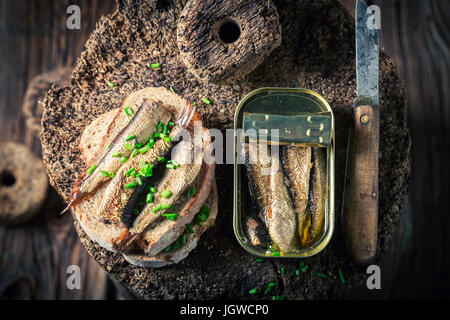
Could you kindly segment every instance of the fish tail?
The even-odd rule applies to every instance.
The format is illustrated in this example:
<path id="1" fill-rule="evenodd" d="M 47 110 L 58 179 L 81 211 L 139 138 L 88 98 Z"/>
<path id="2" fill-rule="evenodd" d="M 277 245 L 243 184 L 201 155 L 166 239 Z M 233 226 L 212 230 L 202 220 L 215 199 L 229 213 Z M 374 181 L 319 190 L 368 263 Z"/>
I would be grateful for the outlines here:
<path id="1" fill-rule="evenodd" d="M 119 252 L 124 252 L 131 243 L 135 241 L 138 236 L 138 234 L 134 234 L 130 233 L 128 229 L 127 229 L 118 237 L 112 241 L 116 248 Z"/>
<path id="2" fill-rule="evenodd" d="M 184 128 L 187 128 L 193 117 L 196 111 L 196 107 L 191 104 L 192 103 L 187 103 L 185 107 L 183 108 L 177 121 L 176 120 L 176 124 Z"/>

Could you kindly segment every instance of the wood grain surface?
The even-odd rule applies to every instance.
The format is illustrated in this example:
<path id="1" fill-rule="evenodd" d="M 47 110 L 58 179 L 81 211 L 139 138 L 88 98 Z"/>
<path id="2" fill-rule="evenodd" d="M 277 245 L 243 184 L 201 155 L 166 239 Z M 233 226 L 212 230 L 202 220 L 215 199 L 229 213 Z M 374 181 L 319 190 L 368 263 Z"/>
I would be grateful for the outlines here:
<path id="1" fill-rule="evenodd" d="M 389 298 L 450 298 L 450 276 L 447 271 L 450 267 L 450 258 L 447 253 L 450 243 L 450 236 L 446 229 L 450 225 L 449 170 L 447 165 L 450 161 L 449 73 L 450 65 L 449 34 L 450 8 L 447 0 L 377 0 L 371 2 L 381 7 L 381 42 L 384 49 L 398 64 L 399 73 L 406 83 L 409 107 L 409 122 L 412 134 L 413 168 L 409 204 L 399 228 L 396 253 L 385 259 L 391 259 L 392 271 L 398 274 L 391 286 Z M 30 0 L 0 0 L 0 140 L 21 142 L 31 147 L 36 154 L 40 153 L 39 140 L 26 128 L 20 108 L 25 91 L 30 80 L 41 72 L 73 64 L 99 17 L 114 10 L 114 0 L 82 0 L 72 1 Z M 69 215 L 59 218 L 57 214 L 62 207 L 62 202 L 52 189 L 42 212 L 32 222 L 13 228 L 0 227 L 0 298 L 80 299 L 97 299 L 116 298 L 116 291 L 106 275 L 90 257 L 80 244 Z M 82 10 L 81 30 L 67 30 L 66 25 L 66 8 L 71 4 L 78 4 Z M 80 266 L 82 275 L 81 290 L 68 290 L 66 284 L 66 268 L 73 264 Z M 353 14 L 354 0 L 340 0 Z"/>
<path id="2" fill-rule="evenodd" d="M 23 97 L 30 80 L 44 71 L 73 65 L 82 48 L 99 17 L 114 10 L 115 2 L 111 0 L 49 1 L 0 0 L 0 91 L 0 140 L 21 142 L 29 146 L 36 154 L 40 155 L 40 141 L 26 126 L 21 109 Z M 13 228 L 0 227 L 0 298 L 63 299 L 103 299 L 116 296 L 113 284 L 108 279 L 107 275 L 89 255 L 81 245 L 73 224 L 71 215 L 59 217 L 58 213 L 61 209 L 63 204 L 57 193 L 51 190 L 46 203 L 37 217 L 30 222 Z M 80 5 L 81 11 L 81 30 L 67 30 L 66 25 L 66 8 L 72 4 Z M 69 275 L 65 272 L 70 265 L 80 266 L 81 276 L 81 289 L 69 290 L 66 284 Z"/>

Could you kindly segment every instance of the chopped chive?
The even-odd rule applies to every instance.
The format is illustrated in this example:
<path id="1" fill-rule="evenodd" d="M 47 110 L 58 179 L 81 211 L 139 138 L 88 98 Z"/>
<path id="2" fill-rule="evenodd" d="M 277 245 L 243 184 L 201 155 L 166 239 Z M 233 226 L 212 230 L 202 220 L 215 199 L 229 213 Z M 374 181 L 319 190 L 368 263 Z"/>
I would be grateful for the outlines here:
<path id="1" fill-rule="evenodd" d="M 326 278 L 327 276 L 325 274 L 321 273 L 315 273 L 315 275 L 322 278 Z"/>
<path id="2" fill-rule="evenodd" d="M 164 142 L 169 143 L 171 143 L 172 139 L 172 137 L 167 137 L 167 136 L 163 138 Z"/>
<path id="3" fill-rule="evenodd" d="M 181 245 L 182 244 L 178 241 L 176 242 L 175 243 L 172 247 L 173 251 L 174 250 L 178 249 Z"/>
<path id="4" fill-rule="evenodd" d="M 135 146 L 133 146 L 137 149 L 141 148 L 143 145 L 142 143 L 135 143 Z"/>
<path id="5" fill-rule="evenodd" d="M 163 209 L 163 210 L 171 208 L 171 205 L 167 203 L 165 204 L 161 204 L 161 209 Z"/>
<path id="6" fill-rule="evenodd" d="M 172 249 L 170 245 L 165 249 L 165 253 L 166 252 L 172 251 L 170 250 Z"/>
<path id="7" fill-rule="evenodd" d="M 136 177 L 138 185 L 143 185 L 143 183 L 141 177 L 142 176 L 138 176 Z"/>
<path id="8" fill-rule="evenodd" d="M 271 256 L 280 256 L 280 252 L 276 251 L 272 252 L 271 251 Z"/>
<path id="9" fill-rule="evenodd" d="M 133 158 L 138 154 L 138 150 L 136 149 L 134 149 L 131 155 L 131 158 Z"/>
<path id="10" fill-rule="evenodd" d="M 196 191 L 197 190 L 193 187 L 189 188 L 189 189 L 187 193 L 187 197 L 190 198 L 195 195 Z"/>
<path id="11" fill-rule="evenodd" d="M 189 224 L 187 224 L 186 227 L 188 231 L 190 234 L 194 234 L 194 231 L 191 225 Z"/>
<path id="12" fill-rule="evenodd" d="M 309 267 L 308 265 L 305 265 L 301 270 L 303 273 L 307 271 Z"/>
<path id="13" fill-rule="evenodd" d="M 163 130 L 162 133 L 165 134 L 167 133 L 167 125 L 164 124 L 163 126 Z"/>
<path id="14" fill-rule="evenodd" d="M 297 269 L 296 268 L 295 273 L 298 277 L 300 275 L 300 271 L 301 270 Z"/>
<path id="15" fill-rule="evenodd" d="M 93 164 L 95 165 L 93 165 L 89 168 L 87 172 L 88 174 L 89 175 L 93 173 L 93 172 L 97 167 L 97 165 Z"/>
<path id="16" fill-rule="evenodd" d="M 209 207 L 207 205 L 203 205 L 200 210 L 200 213 L 205 216 L 208 217 L 209 217 L 210 211 Z"/>
<path id="17" fill-rule="evenodd" d="M 154 193 L 158 193 L 157 192 L 156 188 L 152 187 L 149 188 L 149 189 L 151 193 L 156 194 Z"/>
<path id="18" fill-rule="evenodd" d="M 271 300 L 285 300 L 285 296 L 284 295 L 280 295 L 278 296 L 273 296 L 273 299 Z"/>
<path id="19" fill-rule="evenodd" d="M 170 190 L 166 190 L 161 193 L 161 197 L 165 198 L 166 199 L 171 197 L 172 196 L 172 192 Z"/>
<path id="20" fill-rule="evenodd" d="M 148 195 L 147 193 L 146 202 L 147 203 L 152 203 L 154 198 L 154 195 L 150 193 Z"/>
<path id="21" fill-rule="evenodd" d="M 160 138 L 161 134 L 160 132 L 156 132 L 153 134 L 154 138 Z"/>
<path id="22" fill-rule="evenodd" d="M 161 67 L 160 63 L 153 63 L 150 65 L 152 69 L 159 69 Z"/>
<path id="23" fill-rule="evenodd" d="M 103 177 L 110 177 L 110 173 L 104 170 L 101 170 L 101 173 Z"/>
<path id="24" fill-rule="evenodd" d="M 123 156 L 122 156 L 120 161 L 122 162 L 120 163 L 124 163 L 129 159 L 127 157 Z"/>
<path id="25" fill-rule="evenodd" d="M 160 216 L 167 218 L 168 220 L 175 221 L 178 217 L 178 213 L 173 213 L 169 214 L 163 214 Z"/>
<path id="26" fill-rule="evenodd" d="M 259 291 L 255 288 L 254 288 L 250 290 L 249 289 L 249 294 L 252 295 L 259 293 L 257 292 Z"/>
<path id="27" fill-rule="evenodd" d="M 147 165 L 147 164 L 144 160 L 140 160 L 139 163 L 140 166 L 143 167 Z"/>
<path id="28" fill-rule="evenodd" d="M 172 121 L 170 121 L 168 122 L 169 126 L 174 126 L 174 122 Z"/>
<path id="29" fill-rule="evenodd" d="M 340 279 L 342 284 L 345 284 L 346 282 L 341 268 L 339 268 L 338 271 Z"/>
<path id="30" fill-rule="evenodd" d="M 141 154 L 145 154 L 149 149 L 149 148 L 147 145 L 143 147 L 139 149 L 138 148 L 138 152 Z"/>
<path id="31" fill-rule="evenodd" d="M 186 233 L 183 233 L 182 240 L 183 245 L 186 244 L 187 237 Z"/>
<path id="32" fill-rule="evenodd" d="M 133 115 L 134 112 L 133 111 L 130 107 L 126 107 L 125 109 L 124 107 L 124 111 L 127 116 L 129 116 Z"/>
<path id="33" fill-rule="evenodd" d="M 137 187 L 137 183 L 135 182 L 133 182 L 125 186 L 126 189 L 130 189 L 135 187 L 136 185 Z"/>
<path id="34" fill-rule="evenodd" d="M 139 210 L 138 209 L 134 209 L 133 212 L 134 215 L 138 215 L 139 214 Z"/>
<path id="35" fill-rule="evenodd" d="M 262 258 L 258 258 L 254 261 L 259 262 L 263 262 L 263 259 Z"/>
<path id="36" fill-rule="evenodd" d="M 133 145 L 132 145 L 128 143 L 125 145 L 125 149 L 129 151 L 132 151 L 134 149 Z"/>
<path id="37" fill-rule="evenodd" d="M 175 169 L 176 168 L 174 164 L 166 164 L 166 168 L 171 169 Z"/>
<path id="38" fill-rule="evenodd" d="M 164 162 L 165 161 L 165 157 L 159 157 L 158 160 L 158 162 Z"/>
<path id="39" fill-rule="evenodd" d="M 275 285 L 275 282 L 271 282 L 267 284 L 267 287 L 264 293 L 264 294 L 268 294 L 272 289 Z"/>
<path id="40" fill-rule="evenodd" d="M 171 85 L 170 87 L 170 91 L 173 93 L 175 93 L 174 89 Z"/>
<path id="41" fill-rule="evenodd" d="M 281 267 L 281 275 L 284 276 L 285 274 L 285 268 L 283 267 Z"/>
<path id="42" fill-rule="evenodd" d="M 126 137 L 126 141 L 129 141 L 135 138 L 137 136 L 134 135 L 129 136 L 127 139 Z"/>
<path id="43" fill-rule="evenodd" d="M 120 157 L 121 156 L 120 153 L 116 153 L 112 154 L 112 157 Z"/>
<path id="44" fill-rule="evenodd" d="M 202 98 L 202 100 L 205 104 L 210 105 L 211 103 L 211 101 L 210 100 L 206 98 Z"/>
<path id="45" fill-rule="evenodd" d="M 113 83 L 109 81 L 107 81 L 108 86 L 113 87 L 117 86 Z"/>
<path id="46" fill-rule="evenodd" d="M 160 120 L 157 126 L 157 127 L 158 132 L 161 128 L 163 124 Z"/>
<path id="47" fill-rule="evenodd" d="M 193 102 L 192 104 L 193 106 L 197 106 L 197 102 Z"/>

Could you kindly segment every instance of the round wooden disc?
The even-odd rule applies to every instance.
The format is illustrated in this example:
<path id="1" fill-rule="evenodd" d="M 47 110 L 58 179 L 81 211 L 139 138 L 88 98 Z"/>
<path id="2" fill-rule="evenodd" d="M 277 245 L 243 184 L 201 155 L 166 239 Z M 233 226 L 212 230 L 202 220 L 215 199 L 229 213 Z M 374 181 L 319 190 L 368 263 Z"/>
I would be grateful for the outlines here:
<path id="1" fill-rule="evenodd" d="M 201 83 L 185 66 L 178 50 L 176 30 L 185 1 L 168 1 L 156 6 L 153 2 L 124 1 L 115 15 L 104 18 L 99 22 L 73 72 L 72 87 L 50 89 L 44 102 L 43 129 L 41 137 L 44 162 L 53 185 L 67 200 L 77 175 L 85 170 L 78 148 L 79 139 L 85 127 L 100 114 L 117 107 L 131 92 L 148 86 L 172 88 L 189 101 L 196 101 L 205 126 L 222 130 L 233 128 L 234 113 L 240 100 L 253 89 L 270 86 L 285 87 L 303 87 L 316 91 L 328 101 L 334 111 L 336 124 L 336 231 L 331 242 L 325 250 L 311 258 L 303 260 L 272 259 L 259 262 L 240 247 L 235 238 L 232 225 L 233 205 L 233 165 L 217 164 L 216 171 L 219 199 L 219 210 L 215 226 L 205 232 L 195 250 L 181 263 L 160 269 L 148 269 L 132 266 L 119 255 L 108 252 L 93 242 L 77 227 L 81 240 L 89 252 L 110 275 L 139 298 L 190 299 L 259 298 L 271 299 L 273 295 L 283 295 L 290 299 L 349 297 L 362 288 L 359 298 L 367 293 L 365 269 L 358 268 L 346 257 L 340 227 L 340 217 L 348 134 L 356 88 L 355 73 L 354 22 L 346 10 L 334 0 L 274 0 L 280 18 L 282 42 L 256 69 L 244 77 L 227 84 Z M 380 60 L 380 196 L 377 264 L 381 263 L 391 244 L 400 215 L 409 179 L 410 157 L 410 139 L 407 123 L 404 87 L 397 75 L 393 60 L 381 53 Z M 295 274 L 301 261 L 309 268 L 299 275 Z M 274 281 L 276 285 L 270 293 L 264 294 L 267 283 Z M 149 65 L 158 62 L 162 68 L 153 70 Z M 255 287 L 259 293 L 253 296 L 247 293 Z M 345 285 L 340 281 L 339 268 L 345 278 Z M 211 104 L 202 103 L 202 98 L 209 98 Z M 383 280 L 389 281 L 388 274 L 383 274 Z M 116 85 L 108 86 L 107 81 Z"/>
<path id="2" fill-rule="evenodd" d="M 48 187 L 48 182 L 47 175 L 40 159 L 36 156 L 25 146 L 21 144 L 10 142 L 0 143 L 0 222 L 7 224 L 14 224 L 26 221 L 34 216 L 39 210 L 43 204 L 46 198 Z"/>

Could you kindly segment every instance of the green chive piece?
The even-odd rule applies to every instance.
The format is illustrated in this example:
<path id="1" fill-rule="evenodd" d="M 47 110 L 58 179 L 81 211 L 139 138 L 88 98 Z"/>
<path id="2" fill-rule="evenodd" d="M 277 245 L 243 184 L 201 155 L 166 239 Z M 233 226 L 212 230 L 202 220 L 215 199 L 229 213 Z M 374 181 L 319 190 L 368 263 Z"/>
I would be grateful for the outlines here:
<path id="1" fill-rule="evenodd" d="M 137 183 L 135 182 L 133 182 L 125 186 L 126 189 L 130 189 L 135 187 L 136 185 L 137 187 Z"/>
<path id="2" fill-rule="evenodd" d="M 125 145 L 125 149 L 129 151 L 132 151 L 134 149 L 133 145 L 132 145 L 128 143 Z"/>
<path id="3" fill-rule="evenodd" d="M 197 106 L 197 102 L 193 102 L 192 104 L 193 106 Z"/>
<path id="4" fill-rule="evenodd" d="M 315 275 L 322 278 L 326 278 L 327 276 L 325 274 L 321 273 L 315 273 Z"/>
<path id="5" fill-rule="evenodd" d="M 307 271 L 309 267 L 308 265 L 305 265 L 301 270 L 303 273 Z"/>
<path id="6" fill-rule="evenodd" d="M 187 197 L 190 198 L 195 195 L 196 191 L 196 188 L 192 187 L 190 188 L 189 188 L 187 193 Z"/>
<path id="7" fill-rule="evenodd" d="M 89 168 L 87 172 L 88 174 L 89 175 L 93 173 L 93 172 L 97 167 L 97 165 L 93 164 L 95 165 L 93 165 Z"/>
<path id="8" fill-rule="evenodd" d="M 271 256 L 280 256 L 280 252 L 274 251 L 276 252 L 271 252 Z"/>
<path id="9" fill-rule="evenodd" d="M 285 300 L 285 296 L 283 295 L 279 295 L 281 296 L 273 296 L 273 299 L 271 300 L 281 300 L 279 301 L 284 300 Z"/>
<path id="10" fill-rule="evenodd" d="M 211 103 L 211 101 L 210 100 L 206 98 L 202 98 L 202 100 L 205 104 L 210 105 Z"/>
<path id="11" fill-rule="evenodd" d="M 172 251 L 170 250 L 172 249 L 170 245 L 165 249 L 165 253 L 166 252 Z"/>
<path id="12" fill-rule="evenodd" d="M 160 162 L 164 162 L 165 161 L 165 157 L 159 157 L 158 160 Z"/>
<path id="13" fill-rule="evenodd" d="M 300 275 L 300 271 L 301 270 L 297 269 L 296 268 L 295 273 L 298 277 Z"/>
<path id="14" fill-rule="evenodd" d="M 107 81 L 108 86 L 113 87 L 117 86 L 113 83 L 109 81 Z"/>
<path id="15" fill-rule="evenodd" d="M 167 203 L 165 204 L 161 204 L 161 209 L 163 209 L 163 210 L 171 208 L 171 205 Z"/>
<path id="16" fill-rule="evenodd" d="M 164 214 L 160 215 L 162 216 L 168 219 L 168 220 L 175 221 L 178 217 L 178 213 L 172 213 L 170 214 Z"/>
<path id="17" fill-rule="evenodd" d="M 106 177 L 110 177 L 110 173 L 104 170 L 101 170 L 101 172 L 102 176 Z"/>
<path id="18" fill-rule="evenodd" d="M 172 192 L 170 190 L 166 190 L 161 193 L 161 197 L 165 198 L 166 199 L 171 197 L 172 196 Z"/>
<path id="19" fill-rule="evenodd" d="M 252 295 L 259 293 L 257 292 L 259 291 L 255 288 L 254 288 L 250 290 L 249 289 L 249 294 Z"/>
<path id="20" fill-rule="evenodd" d="M 138 150 L 136 149 L 134 149 L 131 155 L 131 158 L 133 158 L 138 154 Z"/>
<path id="21" fill-rule="evenodd" d="M 126 141 L 129 141 L 135 138 L 137 136 L 134 135 L 129 136 L 127 139 L 126 137 Z"/>
<path id="22" fill-rule="evenodd" d="M 149 149 L 149 148 L 147 145 L 143 147 L 139 149 L 138 148 L 138 152 L 141 154 L 145 154 Z"/>
<path id="23" fill-rule="evenodd" d="M 174 89 L 171 85 L 170 87 L 170 91 L 173 93 L 175 93 Z"/>
<path id="24" fill-rule="evenodd" d="M 163 138 L 164 142 L 169 143 L 171 143 L 172 139 L 172 137 L 167 137 L 167 136 Z"/>
<path id="25" fill-rule="evenodd" d="M 188 231 L 190 234 L 194 234 L 194 231 L 191 225 L 189 224 L 187 224 L 186 227 Z"/>
<path id="26" fill-rule="evenodd" d="M 171 169 L 176 169 L 175 165 L 173 164 L 166 164 L 166 168 Z"/>
<path id="27" fill-rule="evenodd" d="M 142 167 L 146 166 L 148 164 L 143 160 L 139 160 L 139 165 Z"/>
<path id="28" fill-rule="evenodd" d="M 167 125 L 164 124 L 163 126 L 163 130 L 162 133 L 165 134 L 167 133 Z"/>
<path id="29" fill-rule="evenodd" d="M 149 188 L 149 189 L 151 193 L 156 194 L 154 193 L 158 193 L 157 192 L 156 188 L 152 187 Z"/>
<path id="30" fill-rule="evenodd" d="M 143 184 L 142 180 L 140 176 L 136 176 L 138 177 L 136 178 L 138 183 L 138 185 L 143 185 Z"/>
<path id="31" fill-rule="evenodd" d="M 161 134 L 160 132 L 156 132 L 153 134 L 154 138 L 160 138 Z"/>
<path id="32" fill-rule="evenodd" d="M 285 274 L 285 268 L 283 267 L 281 267 L 281 275 L 284 276 Z"/>
<path id="33" fill-rule="evenodd" d="M 263 259 L 262 258 L 258 258 L 257 257 L 256 262 L 263 262 Z"/>
<path id="34" fill-rule="evenodd" d="M 172 121 L 170 121 L 168 122 L 169 126 L 174 126 L 174 122 Z"/>
<path id="35" fill-rule="evenodd" d="M 142 143 L 135 143 L 135 146 L 133 146 L 137 149 L 141 148 L 143 145 Z"/>
<path id="36" fill-rule="evenodd" d="M 150 65 L 153 70 L 155 69 L 159 69 L 161 67 L 160 63 L 153 63 Z"/>
<path id="37" fill-rule="evenodd" d="M 267 287 L 265 291 L 264 290 L 264 294 L 268 294 L 273 288 L 275 286 L 275 282 L 271 282 L 267 284 Z"/>
<path id="38" fill-rule="evenodd" d="M 112 157 L 120 157 L 121 156 L 120 153 L 116 153 L 112 154 Z"/>
<path id="39" fill-rule="evenodd" d="M 187 235 L 185 232 L 182 237 L 182 241 L 183 245 L 186 244 L 187 236 Z"/>
<path id="40" fill-rule="evenodd" d="M 124 163 L 129 159 L 127 157 L 123 156 L 122 156 L 120 161 L 122 162 L 120 163 Z"/>
<path id="41" fill-rule="evenodd" d="M 148 195 L 147 193 L 146 202 L 147 203 L 153 203 L 154 195 L 150 193 Z"/>
<path id="42" fill-rule="evenodd" d="M 157 126 L 157 127 L 158 132 L 161 128 L 163 124 L 160 120 Z"/>
<path id="43" fill-rule="evenodd" d="M 134 215 L 138 215 L 139 214 L 139 210 L 138 209 L 134 209 L 133 212 Z"/>
<path id="44" fill-rule="evenodd" d="M 346 282 L 341 268 L 339 268 L 338 271 L 340 279 L 342 284 L 345 284 Z"/>
<path id="45" fill-rule="evenodd" d="M 127 116 L 130 116 L 134 114 L 133 110 L 129 107 L 125 107 L 127 108 L 124 108 L 124 111 Z"/>

